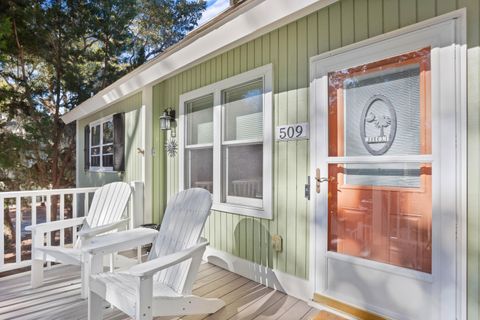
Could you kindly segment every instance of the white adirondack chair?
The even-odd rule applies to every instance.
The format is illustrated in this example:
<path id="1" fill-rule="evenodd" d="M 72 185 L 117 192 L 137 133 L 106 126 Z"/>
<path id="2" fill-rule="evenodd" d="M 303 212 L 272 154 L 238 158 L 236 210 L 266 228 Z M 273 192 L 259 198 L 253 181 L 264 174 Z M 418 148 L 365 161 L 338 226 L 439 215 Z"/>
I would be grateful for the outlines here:
<path id="1" fill-rule="evenodd" d="M 200 238 L 205 222 L 209 214 L 212 202 L 210 193 L 203 189 L 195 188 L 183 191 L 174 196 L 167 207 L 160 230 L 155 240 L 147 262 L 136 265 L 123 272 L 109 272 L 90 275 L 90 288 L 88 304 L 89 319 L 102 319 L 103 299 L 129 315 L 137 319 L 150 319 L 154 316 L 170 316 L 214 313 L 225 305 L 221 299 L 209 299 L 192 295 L 192 289 L 205 249 L 208 244 L 206 240 Z M 125 231 L 126 235 L 133 232 Z"/>
<path id="2" fill-rule="evenodd" d="M 88 284 L 88 277 L 83 269 L 81 247 L 87 245 L 96 236 L 115 230 L 128 224 L 129 219 L 121 219 L 131 194 L 131 188 L 128 183 L 120 182 L 116 182 L 105 185 L 96 190 L 89 210 L 87 216 L 43 223 L 25 228 L 32 232 L 32 255 L 31 278 L 31 286 L 35 288 L 41 285 L 43 281 L 43 269 L 45 261 L 52 261 L 66 264 L 82 266 L 82 295 L 85 299 L 88 292 L 84 284 Z M 47 246 L 44 244 L 45 238 L 45 233 L 71 227 L 75 228 L 80 225 L 84 225 L 78 233 L 79 237 L 72 248 L 68 248 L 56 246 Z"/>

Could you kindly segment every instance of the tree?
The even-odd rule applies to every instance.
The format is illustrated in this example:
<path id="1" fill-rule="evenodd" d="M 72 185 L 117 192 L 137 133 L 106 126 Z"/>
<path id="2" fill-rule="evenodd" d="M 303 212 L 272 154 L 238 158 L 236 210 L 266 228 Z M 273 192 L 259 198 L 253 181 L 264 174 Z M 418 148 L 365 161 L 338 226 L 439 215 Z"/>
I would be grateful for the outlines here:
<path id="1" fill-rule="evenodd" d="M 204 1 L 188 1 L 184 0 L 180 1 L 166 0 L 138 0 L 139 9 L 139 13 L 135 18 L 131 26 L 131 30 L 133 35 L 133 45 L 129 63 L 132 68 L 137 67 L 179 41 L 197 25 L 197 21 L 201 18 L 202 12 L 206 5 Z"/>
<path id="2" fill-rule="evenodd" d="M 6 119 L 0 121 L 0 141 L 2 145 L 0 152 L 0 178 L 7 190 L 42 188 L 60 188 L 73 186 L 75 177 L 75 125 L 65 125 L 60 118 L 63 113 L 70 110 L 132 69 L 165 50 L 169 46 L 181 39 L 195 27 L 205 5 L 204 1 L 195 2 L 184 0 L 125 0 L 121 1 L 105 0 L 13 0 L 0 2 L 0 115 L 5 115 Z M 11 133 L 6 123 L 16 120 L 22 126 L 22 134 Z M 54 199 L 53 204 L 52 219 L 56 219 L 56 204 Z"/>

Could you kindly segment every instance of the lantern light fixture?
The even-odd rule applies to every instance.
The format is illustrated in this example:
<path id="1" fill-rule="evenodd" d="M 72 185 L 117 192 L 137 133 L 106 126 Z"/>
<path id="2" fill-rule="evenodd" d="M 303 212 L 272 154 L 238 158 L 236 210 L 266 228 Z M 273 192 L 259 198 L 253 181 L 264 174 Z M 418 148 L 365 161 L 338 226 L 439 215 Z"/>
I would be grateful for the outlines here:
<path id="1" fill-rule="evenodd" d="M 172 130 L 171 135 L 173 138 L 175 135 L 174 131 L 175 123 L 175 110 L 171 108 L 167 108 L 159 118 L 160 122 L 160 128 L 163 132 L 164 131 Z"/>

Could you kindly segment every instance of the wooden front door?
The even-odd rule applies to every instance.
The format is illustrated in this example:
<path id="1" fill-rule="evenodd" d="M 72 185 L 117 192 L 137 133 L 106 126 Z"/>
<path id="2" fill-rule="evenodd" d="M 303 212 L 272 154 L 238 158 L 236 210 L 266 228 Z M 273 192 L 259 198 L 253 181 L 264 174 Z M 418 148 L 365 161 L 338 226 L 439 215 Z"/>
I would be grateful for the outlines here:
<path id="1" fill-rule="evenodd" d="M 410 34 L 398 37 L 398 44 L 393 41 L 381 42 L 340 54 L 321 57 L 312 61 L 312 118 L 314 122 L 312 148 L 312 163 L 316 180 L 314 203 L 315 221 L 315 291 L 323 296 L 386 316 L 401 319 L 453 319 L 458 312 L 456 305 L 456 259 L 457 241 L 455 235 L 457 208 L 455 204 L 458 174 L 456 154 L 458 150 L 455 101 L 455 47 L 453 38 L 446 37 L 438 42 L 428 40 L 439 30 L 424 31 L 425 41 L 417 40 L 420 35 Z"/>

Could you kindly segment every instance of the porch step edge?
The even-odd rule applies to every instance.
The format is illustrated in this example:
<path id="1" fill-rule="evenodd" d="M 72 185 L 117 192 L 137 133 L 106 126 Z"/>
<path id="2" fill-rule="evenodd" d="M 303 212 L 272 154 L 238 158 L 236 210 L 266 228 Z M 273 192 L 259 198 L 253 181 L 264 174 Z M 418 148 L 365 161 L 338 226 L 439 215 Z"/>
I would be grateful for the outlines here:
<path id="1" fill-rule="evenodd" d="M 386 320 L 388 319 L 380 315 L 346 303 L 340 301 L 335 299 L 318 293 L 313 293 L 313 302 L 331 308 L 340 312 L 344 314 L 353 316 L 353 317 L 364 320 Z"/>

